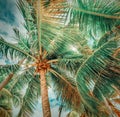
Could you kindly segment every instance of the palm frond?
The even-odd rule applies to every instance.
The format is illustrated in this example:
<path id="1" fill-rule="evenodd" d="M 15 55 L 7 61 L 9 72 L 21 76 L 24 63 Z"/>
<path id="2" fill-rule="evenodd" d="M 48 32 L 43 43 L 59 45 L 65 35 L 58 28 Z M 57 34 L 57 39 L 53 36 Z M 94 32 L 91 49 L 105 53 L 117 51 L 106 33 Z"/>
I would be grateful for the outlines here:
<path id="1" fill-rule="evenodd" d="M 27 31 L 28 37 L 28 39 L 30 43 L 30 45 L 34 45 L 35 43 L 35 39 L 37 42 L 37 46 L 34 50 L 34 47 L 32 50 L 32 46 L 30 49 L 33 51 L 35 50 L 38 54 L 39 50 L 41 47 L 39 47 L 41 42 L 40 39 L 41 41 L 41 33 L 42 35 L 41 28 L 41 23 L 40 23 L 42 19 L 41 20 L 41 16 L 40 19 L 38 16 L 42 14 L 37 12 L 40 12 L 40 7 L 38 11 L 38 4 L 40 4 L 36 2 L 38 1 L 31 2 L 33 1 L 30 1 L 26 2 L 28 1 L 19 0 L 17 6 L 18 4 L 18 7 L 20 10 L 23 17 L 25 21 L 25 27 L 28 32 Z M 34 5 L 37 4 L 36 6 Z"/>
<path id="2" fill-rule="evenodd" d="M 48 63 L 52 63 L 52 65 L 58 66 L 65 70 L 67 70 L 74 71 L 74 73 L 79 65 L 80 67 L 80 63 L 81 65 L 82 63 L 87 57 L 88 56 L 92 54 L 92 50 L 89 47 L 87 43 L 87 41 L 82 34 L 83 33 L 81 33 L 77 31 L 75 31 L 75 29 L 64 28 L 64 29 L 60 31 L 60 30 L 56 32 L 60 32 L 53 38 L 50 38 L 51 39 L 51 42 L 47 41 L 49 38 L 47 38 L 46 37 L 47 46 L 46 45 L 45 46 L 45 50 L 46 48 L 47 47 L 47 59 L 49 60 Z M 52 35 L 52 30 L 50 31 Z M 44 43 L 43 44 L 44 46 Z"/>
<path id="3" fill-rule="evenodd" d="M 18 107 L 19 107 L 23 100 L 23 94 L 20 94 L 22 93 L 15 91 L 17 92 L 13 91 L 15 92 L 11 92 L 12 96 L 12 98 L 13 106 L 17 108 Z"/>
<path id="4" fill-rule="evenodd" d="M 1 107 L 0 105 L 0 116 L 3 117 L 12 117 L 12 110 L 6 107 Z"/>
<path id="5" fill-rule="evenodd" d="M 27 36 L 28 36 L 26 40 L 26 42 L 27 42 L 32 53 L 33 54 L 35 55 L 36 52 L 37 54 L 39 50 L 38 43 L 38 37 L 37 22 L 37 18 L 35 14 L 36 14 L 34 6 L 31 2 L 31 4 L 26 1 L 20 0 L 19 0 L 17 4 L 19 9 L 20 10 L 23 17 L 25 21 L 25 25 L 24 26 L 27 31 Z"/>
<path id="6" fill-rule="evenodd" d="M 16 71 L 20 68 L 19 64 L 15 64 L 11 65 L 0 65 L 0 76 L 2 76 L 6 74 L 15 73 L 15 71 Z M 1 81 L 1 80 L 0 79 L 0 81 Z"/>
<path id="7" fill-rule="evenodd" d="M 38 99 L 40 95 L 40 84 L 39 86 L 40 82 L 39 84 L 39 78 L 37 77 L 33 79 L 29 82 L 29 84 L 25 94 L 23 98 L 23 101 L 21 105 L 20 111 L 18 115 L 18 117 L 32 117 L 33 114 L 35 109 L 36 109 L 36 105 L 38 104 L 37 101 L 38 103 Z"/>
<path id="8" fill-rule="evenodd" d="M 22 71 L 19 73 L 15 74 L 15 75 L 11 81 L 9 83 L 6 88 L 11 92 L 13 100 L 13 105 L 15 106 L 19 106 L 22 101 L 22 96 L 23 98 L 24 92 L 22 95 L 23 90 L 26 90 L 24 88 L 27 86 L 33 77 L 32 73 L 29 73 L 33 70 L 30 69 L 26 71 L 24 69 L 23 73 Z"/>
<path id="9" fill-rule="evenodd" d="M 4 87 L 8 88 L 10 83 L 10 80 L 15 77 L 16 74 L 18 74 L 18 72 L 21 68 L 21 64 L 23 63 L 25 59 L 22 60 L 15 64 L 7 65 L 1 65 L 1 69 L 0 67 L 1 70 L 0 75 L 1 73 L 0 80 L 1 83 L 0 84 L 0 89 L 2 89 Z"/>
<path id="10" fill-rule="evenodd" d="M 64 106 L 62 107 L 68 109 L 66 110 L 71 109 L 75 109 L 77 111 L 82 111 L 81 104 L 81 98 L 77 90 L 76 83 L 75 84 L 75 79 L 72 79 L 59 70 L 59 73 L 57 68 L 57 72 L 55 68 L 54 69 L 53 71 L 52 69 L 50 70 L 51 74 L 50 73 L 52 84 L 51 82 L 51 87 L 52 87 L 54 91 L 57 96 L 58 101 L 60 101 L 60 103 Z"/>
<path id="11" fill-rule="evenodd" d="M 30 69 L 26 70 L 20 71 L 20 73 L 18 72 L 14 77 L 9 84 L 9 86 L 8 86 L 10 91 L 13 92 L 15 91 L 13 90 L 17 91 L 21 91 L 19 90 L 23 89 L 23 86 L 24 88 L 26 84 L 28 84 L 31 79 L 34 78 L 33 74 L 32 73 L 33 69 Z"/>
<path id="12" fill-rule="evenodd" d="M 27 56 L 35 60 L 36 60 L 32 55 L 28 53 L 24 50 L 23 50 L 16 46 L 7 42 L 2 38 L 0 38 L 0 50 L 3 56 L 14 58 L 17 56 L 20 58 L 18 59 L 22 58 L 22 59 Z"/>
<path id="13" fill-rule="evenodd" d="M 98 48 L 108 41 L 112 38 L 116 37 L 120 34 L 120 30 L 117 28 L 113 28 L 112 30 L 106 33 L 100 38 L 98 42 L 97 47 Z"/>
<path id="14" fill-rule="evenodd" d="M 43 49 L 47 51 L 47 58 L 49 59 L 54 57 L 54 59 L 59 58 L 60 58 L 60 59 L 65 57 L 74 55 L 78 56 L 83 55 L 88 55 L 91 53 L 87 53 L 91 51 L 87 51 L 89 49 L 85 48 L 88 47 L 87 42 L 87 41 L 84 37 L 82 33 L 78 32 L 78 29 L 77 31 L 74 29 L 68 28 L 70 27 L 63 28 L 60 26 L 56 26 L 53 24 L 43 23 L 42 26 L 43 33 L 42 34 L 42 41 Z M 85 51 L 85 49 L 86 50 L 86 54 Z M 37 42 L 36 43 L 37 45 Z"/>
<path id="15" fill-rule="evenodd" d="M 0 116 L 3 117 L 12 117 L 12 100 L 11 102 L 12 95 L 11 94 L 7 89 L 3 88 L 0 92 Z"/>
<path id="16" fill-rule="evenodd" d="M 103 32 L 110 30 L 120 19 L 120 13 L 119 15 L 120 7 L 120 2 L 115 0 L 111 1 L 107 0 L 106 1 L 102 0 L 101 1 L 97 0 L 96 1 L 92 0 L 91 1 L 87 0 L 75 0 L 77 1 L 71 0 L 72 1 L 65 0 L 64 0 L 57 2 L 53 2 L 48 9 L 48 14 L 50 13 L 52 17 L 52 18 L 61 19 L 63 20 L 61 21 L 66 21 L 67 24 L 79 24 L 79 28 L 84 30 L 84 31 L 88 30 L 87 31 L 93 30 L 98 33 L 99 30 Z"/>
<path id="17" fill-rule="evenodd" d="M 21 65 L 24 61 L 26 59 L 23 59 L 21 60 L 16 63 L 7 64 L 3 65 L 0 65 L 0 83 L 3 79 L 4 80 L 5 77 L 9 74 L 14 74 L 20 70 L 21 69 Z"/>
<path id="18" fill-rule="evenodd" d="M 81 37 L 79 32 L 76 33 L 76 30 L 68 30 L 71 28 L 67 28 L 63 29 L 63 25 L 61 24 L 57 26 L 53 23 L 50 23 L 43 20 L 44 18 L 43 16 L 41 22 L 41 24 L 39 28 L 36 28 L 39 29 L 40 27 L 41 32 L 40 33 L 41 37 L 40 42 L 39 41 L 37 36 L 36 38 L 34 33 L 32 37 L 29 33 L 28 34 L 29 38 L 33 37 L 31 38 L 33 39 L 30 44 L 31 44 L 30 50 L 32 50 L 35 55 L 34 50 L 36 53 L 36 50 L 41 51 L 37 49 L 39 48 L 39 44 L 40 43 L 42 44 L 42 49 L 46 50 L 50 55 L 53 53 L 54 53 L 60 56 L 60 51 L 61 53 L 61 54 L 65 54 L 67 52 L 65 51 L 69 51 L 70 47 L 69 49 L 70 43 L 71 45 L 75 42 L 80 42 L 81 38 L 80 40 Z M 25 2 L 21 1 L 19 2 L 21 3 L 18 3 L 19 8 L 20 6 L 21 11 L 23 14 L 24 18 L 28 17 L 27 16 L 27 12 L 29 12 L 29 16 L 30 14 L 32 18 L 34 14 L 38 15 L 33 10 L 37 9 L 38 5 L 36 6 L 33 5 L 38 3 L 36 2 L 38 1 L 32 2 L 34 1 L 29 1 L 31 5 L 30 6 Z M 36 25 L 37 21 L 34 21 L 34 25 Z M 42 3 L 40 4 L 42 4 L 46 1 L 41 1 Z M 36 30 L 37 35 L 38 34 L 38 30 Z M 83 42 L 86 42 L 82 40 L 81 43 L 82 41 L 81 46 Z M 24 7 L 28 5 L 29 7 Z M 72 33 L 70 32 L 75 31 Z M 25 20 L 27 23 L 26 19 Z M 34 19 L 36 19 L 35 17 Z M 28 25 L 27 27 L 29 27 Z M 63 52 L 64 50 L 65 52 Z"/>
<path id="19" fill-rule="evenodd" d="M 18 29 L 16 28 L 13 29 L 15 34 L 15 38 L 18 42 L 18 47 L 22 49 L 23 50 L 24 50 L 29 53 L 31 53 L 30 46 L 30 41 L 28 37 L 26 35 L 26 37 L 22 35 Z"/>
<path id="20" fill-rule="evenodd" d="M 106 86 L 106 84 L 105 82 L 109 82 L 111 86 L 112 84 L 118 86 L 119 86 L 119 74 L 116 73 L 111 76 L 110 77 L 111 73 L 110 69 L 111 69 L 110 65 L 112 65 L 116 66 L 118 62 L 116 61 L 118 60 L 114 59 L 113 55 L 115 51 L 120 45 L 119 45 L 120 40 L 120 36 L 119 33 L 116 37 L 112 37 L 107 41 L 103 44 L 90 56 L 85 60 L 78 70 L 76 75 L 76 79 L 79 92 L 82 97 L 83 97 L 82 100 L 86 106 L 92 110 L 94 110 L 94 108 L 97 108 L 98 104 L 96 103 L 94 99 L 90 94 L 90 93 L 93 89 L 95 83 L 99 78 L 102 80 L 102 84 L 104 87 L 104 82 Z M 104 90 L 99 89 L 101 93 Z M 93 100 L 93 102 L 90 102 L 90 100 Z M 115 77 L 114 79 L 112 78 Z M 98 91 L 97 93 L 99 93 Z"/>
<path id="21" fill-rule="evenodd" d="M 10 91 L 4 88 L 0 91 L 0 94 L 1 98 L 3 94 L 4 96 L 10 98 L 12 96 L 10 92 L 8 92 Z"/>
<path id="22" fill-rule="evenodd" d="M 109 97 L 113 92 L 114 94 L 115 89 L 114 88 L 111 84 L 114 84 L 115 82 L 115 87 L 116 85 L 119 89 L 119 80 L 120 70 L 120 66 L 119 61 L 116 61 L 119 59 L 115 58 L 114 53 L 113 55 L 114 59 L 117 59 L 108 64 L 106 69 L 108 72 L 108 73 L 103 71 L 102 70 L 99 74 L 100 79 L 99 77 L 96 82 L 94 87 L 93 92 L 97 98 L 101 99 L 102 98 L 101 95 L 100 90 L 104 96 L 108 96 L 109 93 Z M 112 31 L 106 33 L 99 41 L 97 46 L 98 48 L 103 45 L 103 44 L 108 42 L 111 38 L 115 38 L 115 37 L 119 36 L 120 32 L 119 33 L 119 29 L 115 28 L 117 29 L 113 29 Z M 102 75 L 105 75 L 106 73 L 107 75 L 111 80 L 105 80 L 104 83 L 102 78 L 101 80 Z M 119 42 L 118 43 L 119 45 Z M 113 79 L 114 78 L 116 79 Z"/>
<path id="23" fill-rule="evenodd" d="M 110 98 L 115 91 L 117 93 L 115 88 L 113 87 L 115 86 L 119 89 L 120 89 L 119 85 L 120 71 L 120 66 L 118 63 L 117 66 L 114 62 L 114 64 L 113 63 L 109 64 L 105 70 L 108 72 L 102 72 L 100 73 L 98 78 L 93 89 L 93 93 L 98 99 L 102 100 L 102 95 L 106 96 L 104 97 L 108 97 L 109 96 Z M 105 79 L 106 75 L 109 79 Z"/>
<path id="24" fill-rule="evenodd" d="M 118 107 L 117 108 L 116 104 L 113 103 L 113 101 L 107 98 L 106 99 L 107 107 L 106 105 L 105 107 L 105 102 L 102 102 L 101 105 L 104 105 L 104 107 L 102 106 L 98 108 L 102 111 L 100 112 L 104 112 L 108 115 L 106 116 L 118 116 L 119 117 L 120 115 L 120 111 Z M 119 100 L 118 98 L 117 100 Z M 114 99 L 113 98 L 113 100 L 114 100 Z M 115 98 L 115 100 L 116 100 L 116 99 Z M 111 112 L 110 113 L 110 111 L 111 111 Z"/>
<path id="25" fill-rule="evenodd" d="M 27 1 L 19 0 L 17 4 L 18 7 L 25 21 L 25 27 L 30 35 L 32 36 L 30 36 L 31 38 L 29 39 L 36 39 L 32 37 L 37 36 L 36 34 L 38 33 L 36 33 L 37 29 L 36 31 L 37 27 L 35 26 L 37 26 L 35 20 L 36 20 L 35 13 L 33 6 L 29 4 L 28 3 Z"/>

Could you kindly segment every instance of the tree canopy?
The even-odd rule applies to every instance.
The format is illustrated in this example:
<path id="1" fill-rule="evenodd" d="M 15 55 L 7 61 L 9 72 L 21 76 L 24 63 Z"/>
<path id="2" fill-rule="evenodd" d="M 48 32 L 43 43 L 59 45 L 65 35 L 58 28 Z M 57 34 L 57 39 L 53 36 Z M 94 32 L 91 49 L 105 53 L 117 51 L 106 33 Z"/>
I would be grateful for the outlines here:
<path id="1" fill-rule="evenodd" d="M 0 105 L 0 113 L 3 113 L 5 117 L 13 116 L 10 112 L 12 102 L 16 107 L 20 106 L 18 117 L 31 117 L 34 111 L 41 95 L 42 99 L 43 117 L 50 117 L 51 115 L 49 102 L 48 95 L 48 88 L 51 87 L 54 91 L 63 108 L 75 111 L 79 113 L 81 117 L 97 117 L 120 116 L 120 111 L 116 105 L 120 103 L 119 95 L 120 85 L 120 30 L 119 26 L 120 14 L 120 1 L 118 0 L 109 1 L 109 0 L 103 1 L 105 0 L 69 0 L 71 1 L 65 0 L 18 0 L 16 4 L 19 10 L 23 17 L 25 22 L 24 26 L 27 31 L 27 35 L 23 35 L 17 28 L 14 28 L 15 38 L 18 44 L 14 44 L 6 40 L 2 37 L 0 37 L 0 51 L 3 56 L 14 61 L 14 63 L 4 65 L 0 65 L 0 87 L 1 93 L 3 90 L 5 96 L 10 95 L 11 103 L 10 101 L 7 108 L 7 103 L 4 103 L 4 106 Z M 2 99 L 2 96 L 0 96 L 0 100 L 7 100 L 7 98 Z M 24 88 L 25 93 L 21 93 Z M 92 45 L 89 41 L 93 41 Z"/>

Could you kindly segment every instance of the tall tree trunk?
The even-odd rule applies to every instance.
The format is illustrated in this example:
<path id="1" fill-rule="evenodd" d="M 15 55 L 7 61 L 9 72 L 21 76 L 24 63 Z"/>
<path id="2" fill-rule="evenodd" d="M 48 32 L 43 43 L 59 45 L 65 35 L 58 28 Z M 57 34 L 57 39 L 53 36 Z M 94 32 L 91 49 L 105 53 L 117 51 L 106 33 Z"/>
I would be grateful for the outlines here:
<path id="1" fill-rule="evenodd" d="M 40 73 L 40 77 L 41 75 L 40 79 L 41 87 L 41 91 L 42 103 L 43 117 L 51 117 L 50 104 L 49 103 L 48 92 L 48 88 L 47 87 L 45 73 L 46 75 L 45 70 L 41 70 Z"/>
<path id="2" fill-rule="evenodd" d="M 9 75 L 5 80 L 0 83 L 0 92 L 5 86 L 6 85 L 7 85 L 13 76 L 15 74 L 12 73 L 10 74 Z"/>

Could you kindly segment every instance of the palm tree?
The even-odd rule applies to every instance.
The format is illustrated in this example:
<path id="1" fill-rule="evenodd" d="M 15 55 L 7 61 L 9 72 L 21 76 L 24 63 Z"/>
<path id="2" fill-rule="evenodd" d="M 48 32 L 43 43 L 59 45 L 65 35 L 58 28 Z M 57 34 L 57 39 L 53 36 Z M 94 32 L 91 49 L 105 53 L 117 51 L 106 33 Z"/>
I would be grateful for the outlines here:
<path id="1" fill-rule="evenodd" d="M 47 85 L 52 87 L 52 79 L 55 83 L 59 82 L 59 89 L 56 87 L 58 94 L 62 99 L 68 103 L 69 108 L 75 108 L 79 107 L 80 97 L 77 91 L 76 82 L 75 84 L 75 79 L 72 79 L 66 75 L 67 71 L 71 71 L 71 73 L 75 71 L 75 67 L 83 61 L 84 57 L 77 51 L 71 50 L 71 45 L 73 48 L 77 41 L 80 45 L 85 42 L 83 40 L 80 44 L 80 36 L 77 32 L 71 35 L 70 36 L 71 32 L 66 28 L 63 29 L 62 26 L 55 26 L 55 24 L 50 23 L 44 19 L 44 15 L 41 22 L 41 15 L 35 12 L 39 10 L 37 10 L 31 5 L 24 1 L 20 0 L 18 3 L 18 6 L 26 22 L 25 27 L 28 34 L 24 36 L 16 29 L 14 29 L 16 35 L 15 39 L 17 40 L 17 44 L 12 43 L 8 42 L 1 37 L 0 40 L 0 50 L 3 56 L 13 60 L 13 64 L 7 65 L 0 65 L 0 71 L 1 75 L 4 80 L 1 82 L 0 87 L 1 91 L 5 86 L 9 90 L 13 98 L 13 102 L 15 105 L 20 104 L 21 108 L 18 116 L 21 117 L 31 116 L 34 110 L 41 93 L 42 102 L 43 114 L 44 117 L 49 117 L 51 116 L 49 100 L 48 99 L 48 89 Z M 18 92 L 28 84 L 25 94 L 23 96 Z M 73 38 L 75 34 L 76 38 Z M 42 3 L 37 3 L 40 5 Z M 77 98 L 79 100 L 76 100 L 76 96 Z M 64 91 L 60 91 L 64 89 Z M 22 103 L 21 99 L 22 97 Z"/>
<path id="2" fill-rule="evenodd" d="M 61 0 L 52 1 L 50 0 L 41 2 L 33 0 L 33 5 L 31 0 L 29 6 L 27 2 L 21 0 L 17 3 L 25 20 L 26 24 L 25 26 L 28 32 L 28 34 L 25 38 L 16 28 L 15 31 L 18 42 L 17 45 L 9 43 L 1 38 L 0 41 L 0 49 L 3 55 L 14 60 L 17 55 L 17 61 L 12 65 L 1 66 L 1 75 L 7 76 L 5 77 L 8 78 L 1 83 L 1 90 L 8 82 L 10 83 L 6 86 L 12 94 L 14 98 L 14 103 L 19 102 L 22 103 L 21 108 L 19 115 L 23 117 L 30 116 L 32 113 L 38 98 L 41 92 L 43 111 L 44 117 L 50 117 L 50 107 L 48 99 L 48 92 L 47 85 L 52 87 L 56 91 L 56 95 L 61 99 L 61 103 L 69 108 L 79 112 L 83 116 L 99 116 L 97 117 L 113 115 L 119 116 L 119 112 L 112 103 L 112 101 L 116 101 L 112 98 L 119 94 L 120 62 L 119 48 L 120 46 L 119 20 L 120 2 L 116 0 L 111 1 L 107 0 L 106 1 L 102 0 L 101 1 L 95 0 L 91 1 L 87 0 L 69 0 Z M 83 35 L 87 38 L 100 38 L 95 47 L 91 50 L 87 45 L 87 41 L 80 35 Z M 27 83 L 28 85 L 25 95 L 22 96 L 18 93 Z M 21 102 L 18 97 L 20 97 L 24 100 Z M 78 27 L 82 33 L 77 32 Z M 105 108 L 101 106 L 101 104 L 105 105 Z M 63 26 L 64 20 L 65 22 L 65 26 Z M 115 102 L 119 102 L 119 100 Z"/>

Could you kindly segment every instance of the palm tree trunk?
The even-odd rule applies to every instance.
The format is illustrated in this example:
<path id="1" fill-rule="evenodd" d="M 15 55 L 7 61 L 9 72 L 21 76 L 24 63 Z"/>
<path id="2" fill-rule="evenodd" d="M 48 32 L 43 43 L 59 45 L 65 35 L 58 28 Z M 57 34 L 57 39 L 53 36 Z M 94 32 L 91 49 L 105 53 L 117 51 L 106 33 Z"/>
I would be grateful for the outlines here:
<path id="1" fill-rule="evenodd" d="M 7 85 L 13 76 L 15 74 L 12 73 L 10 74 L 9 75 L 2 83 L 1 81 L 0 88 L 0 92 L 5 86 L 6 85 Z"/>
<path id="2" fill-rule="evenodd" d="M 41 86 L 40 84 L 41 88 L 41 91 L 42 103 L 43 117 L 51 117 L 50 104 L 49 103 L 48 92 L 48 88 L 47 87 L 45 73 L 46 75 L 45 70 L 41 70 L 40 73 L 40 77 L 41 75 L 40 80 Z"/>

